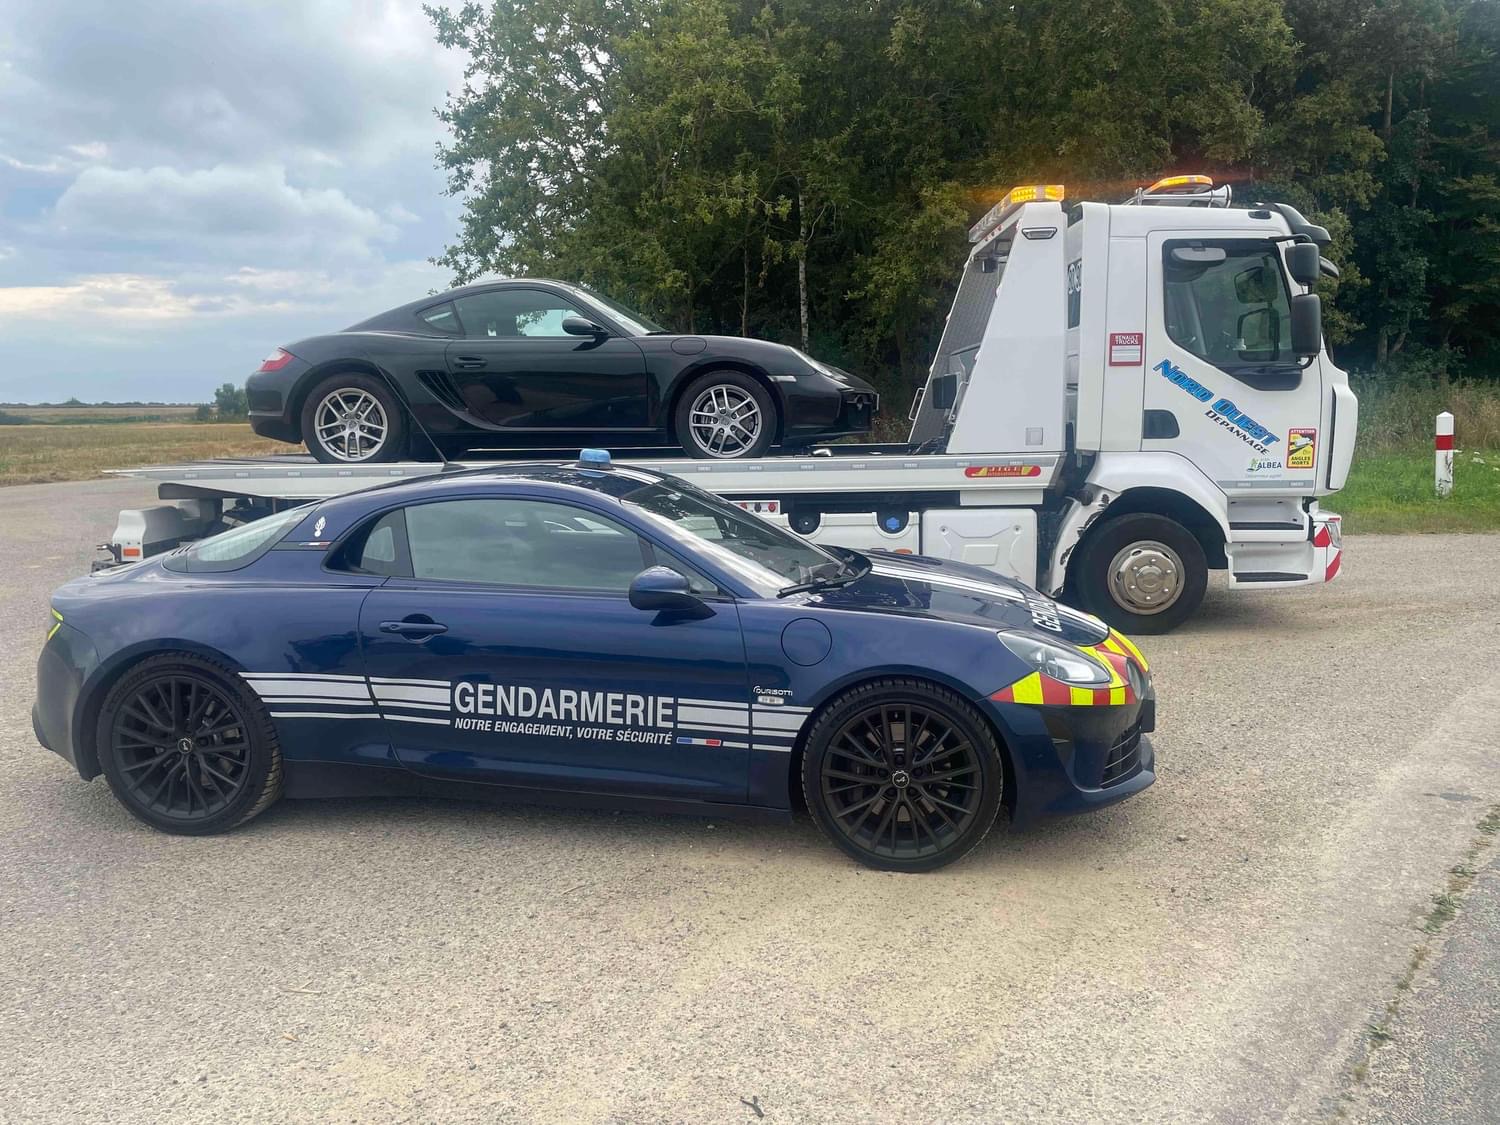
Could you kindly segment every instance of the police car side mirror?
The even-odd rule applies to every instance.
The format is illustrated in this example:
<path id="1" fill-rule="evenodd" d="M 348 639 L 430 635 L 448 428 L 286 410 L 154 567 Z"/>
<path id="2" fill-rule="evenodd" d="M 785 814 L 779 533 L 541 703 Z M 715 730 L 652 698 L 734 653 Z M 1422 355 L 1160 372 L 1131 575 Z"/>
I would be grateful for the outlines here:
<path id="1" fill-rule="evenodd" d="M 1300 360 L 1316 356 L 1322 348 L 1321 299 L 1315 294 L 1303 294 L 1291 298 L 1290 310 L 1291 316 L 1290 336 L 1291 350 Z"/>
<path id="2" fill-rule="evenodd" d="M 653 566 L 639 573 L 632 581 L 629 588 L 629 600 L 632 607 L 646 611 L 700 611 L 705 608 L 701 600 L 691 592 L 688 578 L 666 566 Z"/>

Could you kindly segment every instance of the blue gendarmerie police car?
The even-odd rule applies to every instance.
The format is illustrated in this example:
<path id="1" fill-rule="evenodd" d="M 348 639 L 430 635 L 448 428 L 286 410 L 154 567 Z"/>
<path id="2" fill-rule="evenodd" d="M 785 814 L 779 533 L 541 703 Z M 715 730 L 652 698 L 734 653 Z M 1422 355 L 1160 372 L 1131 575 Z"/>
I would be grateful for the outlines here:
<path id="1" fill-rule="evenodd" d="M 1151 785 L 1155 702 L 1146 662 L 1125 636 L 1022 585 L 970 566 L 918 557 L 821 548 L 672 477 L 610 464 L 607 454 L 589 450 L 576 465 L 503 465 L 384 486 L 268 516 L 150 560 L 68 583 L 55 592 L 33 718 L 38 739 L 91 779 L 102 773 L 118 799 L 139 819 L 164 831 L 202 835 L 242 824 L 281 797 L 410 792 L 493 793 L 582 804 L 786 818 L 802 797 L 819 827 L 850 856 L 873 867 L 912 871 L 936 868 L 972 850 L 1003 812 L 1013 822 L 1107 805 Z"/>

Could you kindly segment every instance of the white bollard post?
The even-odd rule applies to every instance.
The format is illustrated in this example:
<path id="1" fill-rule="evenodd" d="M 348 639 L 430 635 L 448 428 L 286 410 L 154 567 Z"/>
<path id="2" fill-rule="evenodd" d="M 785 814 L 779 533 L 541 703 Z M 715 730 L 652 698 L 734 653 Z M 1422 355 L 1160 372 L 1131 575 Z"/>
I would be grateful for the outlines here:
<path id="1" fill-rule="evenodd" d="M 1451 495 L 1453 480 L 1454 447 L 1453 443 L 1454 425 L 1454 415 L 1450 412 L 1445 411 L 1437 415 L 1435 438 L 1435 476 L 1436 492 L 1439 497 L 1447 497 Z"/>

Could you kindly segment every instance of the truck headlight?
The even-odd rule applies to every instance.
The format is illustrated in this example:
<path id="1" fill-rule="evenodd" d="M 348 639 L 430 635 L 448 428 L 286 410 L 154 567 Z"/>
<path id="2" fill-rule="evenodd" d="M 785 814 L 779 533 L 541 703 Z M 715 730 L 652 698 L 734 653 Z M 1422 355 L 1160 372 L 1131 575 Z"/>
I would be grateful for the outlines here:
<path id="1" fill-rule="evenodd" d="M 1110 685 L 1113 679 L 1108 669 L 1091 657 L 1075 648 L 1024 634 L 998 632 L 997 637 L 1013 654 L 1039 672 L 1062 683 L 1083 687 L 1100 687 Z"/>

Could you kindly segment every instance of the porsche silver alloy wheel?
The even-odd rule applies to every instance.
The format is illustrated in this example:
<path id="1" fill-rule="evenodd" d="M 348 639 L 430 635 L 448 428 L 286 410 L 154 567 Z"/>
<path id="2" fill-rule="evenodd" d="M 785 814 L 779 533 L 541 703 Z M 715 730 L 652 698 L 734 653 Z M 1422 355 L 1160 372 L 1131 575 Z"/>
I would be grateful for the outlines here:
<path id="1" fill-rule="evenodd" d="M 339 460 L 349 462 L 368 461 L 380 452 L 386 441 L 389 425 L 385 411 L 374 395 L 358 387 L 333 389 L 320 401 L 315 414 L 316 438 L 326 451 Z"/>
<path id="2" fill-rule="evenodd" d="M 694 442 L 710 457 L 732 458 L 741 456 L 755 444 L 765 423 L 760 407 L 750 393 L 739 387 L 728 384 L 718 384 L 707 388 L 696 397 L 690 409 L 690 426 Z"/>
<path id="3" fill-rule="evenodd" d="M 1173 549 L 1165 544 L 1148 540 L 1129 544 L 1117 552 L 1109 568 L 1108 577 L 1111 594 L 1118 604 L 1134 613 L 1148 615 L 1161 613 L 1173 605 L 1180 597 L 1184 584 L 1184 567 L 1181 559 Z"/>

